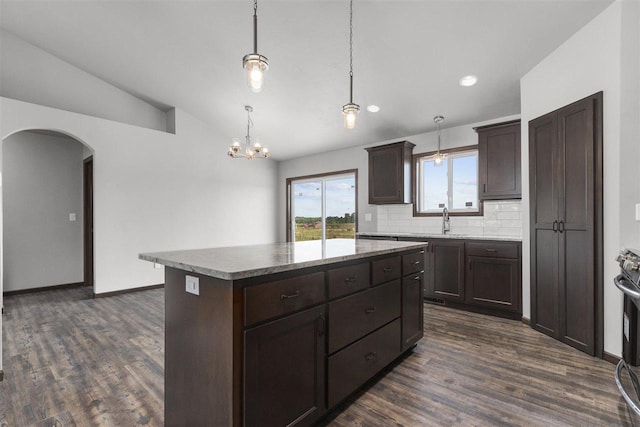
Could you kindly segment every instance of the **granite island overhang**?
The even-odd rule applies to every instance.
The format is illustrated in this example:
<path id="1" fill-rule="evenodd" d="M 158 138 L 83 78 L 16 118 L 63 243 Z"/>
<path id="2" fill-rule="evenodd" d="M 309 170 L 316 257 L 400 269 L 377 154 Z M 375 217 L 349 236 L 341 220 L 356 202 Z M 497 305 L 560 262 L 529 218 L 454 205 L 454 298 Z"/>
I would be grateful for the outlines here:
<path id="1" fill-rule="evenodd" d="M 390 363 L 413 348 L 423 334 L 422 288 L 427 244 L 420 242 L 406 242 L 334 239 L 327 240 L 140 254 L 141 259 L 165 265 L 165 425 L 261 426 L 312 425 Z"/>

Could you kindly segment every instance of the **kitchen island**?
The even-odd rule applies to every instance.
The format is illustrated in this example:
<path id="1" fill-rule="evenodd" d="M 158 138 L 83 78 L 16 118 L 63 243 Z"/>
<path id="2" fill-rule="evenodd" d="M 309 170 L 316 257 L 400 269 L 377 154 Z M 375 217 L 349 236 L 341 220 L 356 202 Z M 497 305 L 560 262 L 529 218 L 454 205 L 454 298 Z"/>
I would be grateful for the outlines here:
<path id="1" fill-rule="evenodd" d="M 423 335 L 422 283 L 426 250 L 426 243 L 334 239 L 328 240 L 141 254 L 141 259 L 165 265 L 165 425 L 265 426 L 312 425 L 390 363 L 412 348 Z"/>

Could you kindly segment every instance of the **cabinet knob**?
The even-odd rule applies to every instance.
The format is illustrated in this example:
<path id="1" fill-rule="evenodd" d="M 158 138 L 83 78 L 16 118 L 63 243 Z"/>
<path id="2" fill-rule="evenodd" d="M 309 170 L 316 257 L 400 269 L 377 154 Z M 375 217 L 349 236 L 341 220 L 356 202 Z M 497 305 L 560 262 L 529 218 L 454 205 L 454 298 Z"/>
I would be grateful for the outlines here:
<path id="1" fill-rule="evenodd" d="M 383 272 L 386 273 L 390 273 L 393 269 L 390 267 L 385 267 L 384 269 L 383 267 Z"/>
<path id="2" fill-rule="evenodd" d="M 344 279 L 345 282 L 350 283 L 355 282 L 357 279 L 357 275 L 353 275 L 355 276 L 348 277 Z"/>
<path id="3" fill-rule="evenodd" d="M 365 313 L 367 314 L 371 314 L 376 312 L 377 311 L 377 307 L 375 306 L 373 306 L 366 309 L 365 308 Z"/>

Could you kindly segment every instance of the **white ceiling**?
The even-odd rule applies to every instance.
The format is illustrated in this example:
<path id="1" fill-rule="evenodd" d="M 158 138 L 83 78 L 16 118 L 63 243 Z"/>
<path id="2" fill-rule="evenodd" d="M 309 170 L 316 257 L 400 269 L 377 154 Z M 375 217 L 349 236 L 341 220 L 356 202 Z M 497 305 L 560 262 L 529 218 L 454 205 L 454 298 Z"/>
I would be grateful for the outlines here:
<path id="1" fill-rule="evenodd" d="M 393 1 L 355 0 L 354 5 L 354 101 L 362 106 L 355 131 L 342 128 L 341 106 L 348 102 L 348 1 L 260 0 L 258 4 L 259 34 L 258 52 L 268 57 L 270 65 L 262 94 L 252 94 L 247 87 L 241 58 L 252 50 L 252 0 L 214 1 L 88 1 L 22 1 L 0 0 L 2 28 L 78 67 L 163 109 L 175 106 L 209 123 L 228 139 L 213 142 L 225 151 L 232 136 L 243 137 L 246 124 L 245 103 L 254 106 L 254 132 L 270 149 L 278 160 L 324 151 L 392 139 L 435 130 L 432 117 L 441 113 L 449 127 L 520 113 L 519 80 L 531 68 L 610 4 L 612 0 Z M 469 89 L 458 86 L 460 76 L 476 74 L 480 81 Z M 367 104 L 378 104 L 382 111 L 374 114 L 364 110 Z"/>

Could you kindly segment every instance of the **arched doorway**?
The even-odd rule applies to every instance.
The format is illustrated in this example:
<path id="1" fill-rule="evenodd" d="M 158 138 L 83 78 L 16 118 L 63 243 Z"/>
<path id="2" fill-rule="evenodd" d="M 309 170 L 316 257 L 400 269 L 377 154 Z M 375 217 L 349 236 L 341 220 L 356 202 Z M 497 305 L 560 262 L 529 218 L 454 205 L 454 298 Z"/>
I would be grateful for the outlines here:
<path id="1" fill-rule="evenodd" d="M 0 247 L 1 263 L 0 291 L 6 294 L 27 292 L 55 287 L 87 285 L 93 287 L 93 150 L 83 141 L 65 132 L 46 129 L 24 129 L 6 136 L 0 145 L 0 223 L 0 237 L 3 243 Z"/>

